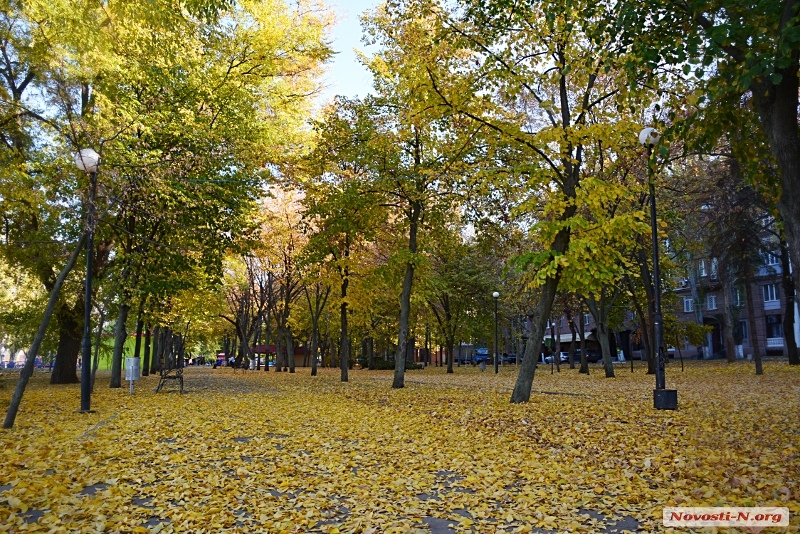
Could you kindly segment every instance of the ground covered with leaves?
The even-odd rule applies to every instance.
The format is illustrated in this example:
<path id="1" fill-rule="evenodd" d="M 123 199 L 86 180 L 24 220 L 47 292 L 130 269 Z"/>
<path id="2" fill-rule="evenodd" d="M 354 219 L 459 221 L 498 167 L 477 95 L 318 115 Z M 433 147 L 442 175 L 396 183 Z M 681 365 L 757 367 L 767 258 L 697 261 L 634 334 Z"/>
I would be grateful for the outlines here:
<path id="1" fill-rule="evenodd" d="M 748 363 L 691 362 L 683 373 L 675 362 L 667 367 L 668 386 L 679 389 L 679 411 L 663 412 L 652 410 L 653 377 L 619 366 L 616 379 L 605 379 L 597 366 L 589 377 L 569 369 L 551 375 L 549 366 L 538 369 L 531 403 L 511 406 L 509 399 L 516 375 L 513 365 L 497 374 L 468 367 L 448 376 L 441 367 L 407 372 L 405 389 L 391 390 L 391 371 L 353 370 L 348 383 L 340 383 L 338 370 L 324 370 L 315 378 L 304 368 L 294 374 L 203 368 L 186 369 L 186 394 L 168 388 L 154 394 L 157 378 L 143 378 L 132 397 L 126 388 L 110 391 L 101 375 L 92 402 L 95 414 L 78 414 L 80 386 L 49 386 L 46 375 L 37 375 L 26 393 L 15 429 L 0 431 L 0 531 L 104 532 L 383 532 L 571 532 L 664 531 L 660 518 L 664 506 L 788 506 L 792 517 L 789 531 L 800 531 L 800 370 L 781 362 L 768 362 L 760 378 Z M 0 381 L 0 407 L 7 407 L 17 375 L 5 374 Z"/>

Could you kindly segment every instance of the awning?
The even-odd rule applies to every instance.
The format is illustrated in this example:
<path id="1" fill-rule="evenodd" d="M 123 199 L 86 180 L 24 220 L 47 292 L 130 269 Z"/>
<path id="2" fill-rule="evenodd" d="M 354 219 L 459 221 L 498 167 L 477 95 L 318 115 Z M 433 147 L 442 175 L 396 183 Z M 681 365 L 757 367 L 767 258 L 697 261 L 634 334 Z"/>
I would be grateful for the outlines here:
<path id="1" fill-rule="evenodd" d="M 560 342 L 562 345 L 571 343 L 572 339 L 572 333 L 565 334 L 561 334 L 559 337 Z M 587 341 L 595 341 L 594 335 L 590 332 L 585 332 L 584 336 Z M 548 334 L 544 336 L 544 343 L 547 344 L 549 339 L 553 338 L 555 337 Z M 576 343 L 580 343 L 580 335 L 576 333 L 575 340 L 576 338 Z"/>

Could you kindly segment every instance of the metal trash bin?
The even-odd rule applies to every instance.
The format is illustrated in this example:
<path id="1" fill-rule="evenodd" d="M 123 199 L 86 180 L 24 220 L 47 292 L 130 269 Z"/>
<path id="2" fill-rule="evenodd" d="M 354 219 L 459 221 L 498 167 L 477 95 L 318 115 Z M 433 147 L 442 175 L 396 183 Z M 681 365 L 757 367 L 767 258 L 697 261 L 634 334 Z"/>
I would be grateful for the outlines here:
<path id="1" fill-rule="evenodd" d="M 132 358 L 125 358 L 125 364 L 126 368 L 125 379 L 130 382 L 130 394 L 133 394 L 134 390 L 134 381 L 140 380 L 141 373 L 140 372 L 140 358 L 136 357 Z"/>

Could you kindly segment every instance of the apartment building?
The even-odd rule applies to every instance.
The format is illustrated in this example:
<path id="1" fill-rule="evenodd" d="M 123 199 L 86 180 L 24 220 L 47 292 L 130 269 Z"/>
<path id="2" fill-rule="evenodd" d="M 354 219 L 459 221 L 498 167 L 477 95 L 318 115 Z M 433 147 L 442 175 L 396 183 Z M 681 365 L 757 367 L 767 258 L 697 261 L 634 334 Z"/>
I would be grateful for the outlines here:
<path id="1" fill-rule="evenodd" d="M 754 339 L 764 355 L 771 356 L 787 355 L 784 331 L 784 321 L 787 305 L 794 305 L 797 318 L 796 306 L 791 297 L 784 294 L 781 283 L 782 268 L 777 253 L 762 254 L 763 261 L 751 280 L 749 293 L 742 283 L 736 285 L 731 292 L 728 312 L 733 315 L 734 338 L 742 344 L 735 347 L 737 358 L 749 358 L 753 356 Z M 705 347 L 695 347 L 688 344 L 681 348 L 690 354 L 706 358 L 725 356 L 723 328 L 725 324 L 725 297 L 715 260 L 700 260 L 694 269 L 688 269 L 694 276 L 682 279 L 675 291 L 678 298 L 677 316 L 680 320 L 697 322 L 711 327 L 712 331 L 707 336 Z M 750 308 L 754 311 L 754 322 L 749 321 Z M 747 301 L 748 295 L 753 301 L 751 307 Z M 795 332 L 798 325 L 795 319 Z"/>

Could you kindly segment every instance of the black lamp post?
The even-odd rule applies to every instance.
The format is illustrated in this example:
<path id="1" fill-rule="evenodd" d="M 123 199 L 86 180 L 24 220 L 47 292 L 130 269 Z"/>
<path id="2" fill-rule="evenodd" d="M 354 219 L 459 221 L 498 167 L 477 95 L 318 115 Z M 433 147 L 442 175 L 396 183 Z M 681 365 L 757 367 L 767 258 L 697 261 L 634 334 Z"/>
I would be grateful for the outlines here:
<path id="1" fill-rule="evenodd" d="M 495 291 L 492 295 L 494 299 L 494 312 L 495 324 L 494 347 L 494 366 L 495 374 L 498 374 L 499 370 L 498 363 L 499 365 L 498 358 L 498 304 L 499 292 Z"/>
<path id="2" fill-rule="evenodd" d="M 90 326 L 92 298 L 92 267 L 95 202 L 97 179 L 97 172 L 100 162 L 100 157 L 97 152 L 89 148 L 80 150 L 75 156 L 75 163 L 79 169 L 89 174 L 90 180 L 90 191 L 87 208 L 87 223 L 85 291 L 84 329 L 82 345 L 81 386 L 81 413 L 88 413 L 92 411 L 90 407 L 91 401 L 91 344 Z"/>
<path id="3" fill-rule="evenodd" d="M 655 333 L 656 351 L 656 386 L 654 392 L 654 408 L 660 410 L 677 410 L 677 390 L 666 390 L 665 375 L 665 363 L 664 330 L 663 319 L 661 311 L 661 286 L 659 262 L 659 253 L 655 195 L 654 174 L 652 163 L 652 148 L 660 141 L 660 135 L 654 128 L 644 128 L 639 135 L 639 142 L 647 148 L 648 179 L 651 217 L 651 227 L 653 247 L 654 310 L 654 316 L 653 320 Z"/>

